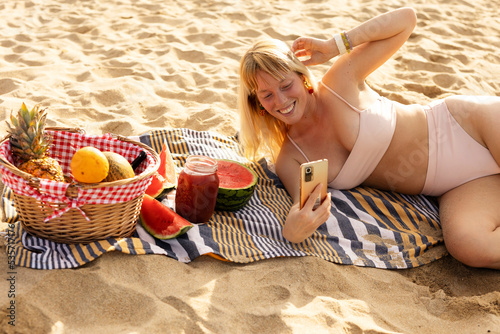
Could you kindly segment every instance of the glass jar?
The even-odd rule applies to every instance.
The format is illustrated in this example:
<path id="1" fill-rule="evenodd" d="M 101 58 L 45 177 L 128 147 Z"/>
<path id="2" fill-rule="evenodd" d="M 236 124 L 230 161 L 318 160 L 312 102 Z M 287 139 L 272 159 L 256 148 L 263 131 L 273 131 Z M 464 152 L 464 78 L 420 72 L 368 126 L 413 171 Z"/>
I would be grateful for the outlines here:
<path id="1" fill-rule="evenodd" d="M 219 185 L 219 179 L 217 173 L 217 163 L 214 159 L 204 156 L 196 155 L 192 155 L 187 158 L 185 167 L 181 172 L 179 176 L 175 199 L 175 211 L 180 215 L 192 223 L 202 223 L 208 221 L 214 212 Z"/>

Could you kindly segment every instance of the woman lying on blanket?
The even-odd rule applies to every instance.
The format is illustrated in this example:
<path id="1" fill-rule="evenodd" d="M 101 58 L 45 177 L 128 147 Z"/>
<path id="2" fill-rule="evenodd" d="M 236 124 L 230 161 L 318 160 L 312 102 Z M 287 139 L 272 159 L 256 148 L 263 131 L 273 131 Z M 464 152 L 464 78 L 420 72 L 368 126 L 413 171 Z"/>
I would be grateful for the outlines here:
<path id="1" fill-rule="evenodd" d="M 500 125 L 500 98 L 460 96 L 448 97 L 425 106 L 400 104 L 380 96 L 365 83 L 367 76 L 387 61 L 406 41 L 416 25 L 416 15 L 412 8 L 401 8 L 376 17 L 348 31 L 337 34 L 329 40 L 302 37 L 294 41 L 291 49 L 282 42 L 271 40 L 257 42 L 241 59 L 240 74 L 241 140 L 249 157 L 254 158 L 267 152 L 274 158 L 277 173 L 294 201 L 283 228 L 283 236 L 291 242 L 301 242 L 310 236 L 328 217 L 331 205 L 329 196 L 318 209 L 313 209 L 314 200 L 320 194 L 320 186 L 315 189 L 303 209 L 299 208 L 299 164 L 325 158 L 329 161 L 328 186 L 338 189 L 347 189 L 362 185 L 409 194 L 424 194 L 439 197 L 440 215 L 446 247 L 453 256 L 469 266 L 500 268 Z M 338 56 L 319 83 L 314 82 L 307 66 L 326 62 Z"/>

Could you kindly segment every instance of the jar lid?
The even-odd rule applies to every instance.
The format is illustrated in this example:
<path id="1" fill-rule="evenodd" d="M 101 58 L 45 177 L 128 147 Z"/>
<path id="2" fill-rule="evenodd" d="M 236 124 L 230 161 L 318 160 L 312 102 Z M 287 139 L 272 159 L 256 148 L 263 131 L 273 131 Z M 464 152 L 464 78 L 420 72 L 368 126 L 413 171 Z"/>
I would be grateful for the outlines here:
<path id="1" fill-rule="evenodd" d="M 187 158 L 185 166 L 189 169 L 195 171 L 199 173 L 215 173 L 217 170 L 217 161 L 214 159 L 206 156 L 198 155 L 191 155 Z"/>

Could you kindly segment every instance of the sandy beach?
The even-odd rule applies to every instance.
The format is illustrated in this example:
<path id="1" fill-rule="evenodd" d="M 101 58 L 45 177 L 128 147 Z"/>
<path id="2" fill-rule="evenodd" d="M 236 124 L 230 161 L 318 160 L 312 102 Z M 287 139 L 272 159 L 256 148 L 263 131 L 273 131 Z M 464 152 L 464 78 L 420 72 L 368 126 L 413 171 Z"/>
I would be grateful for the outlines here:
<path id="1" fill-rule="evenodd" d="M 219 0 L 137 0 L 10 0 L 0 3 L 0 133 L 5 136 L 9 114 L 24 102 L 30 107 L 38 103 L 49 109 L 48 126 L 79 127 L 91 134 L 113 133 L 125 136 L 139 135 L 151 129 L 184 128 L 213 131 L 228 136 L 238 132 L 237 98 L 239 58 L 253 42 L 262 37 L 280 38 L 290 44 L 301 35 L 326 38 L 389 10 L 410 4 L 417 11 L 418 25 L 409 40 L 395 56 L 369 77 L 368 84 L 382 95 L 403 103 L 425 103 L 454 94 L 500 95 L 500 0 L 458 1 L 418 0 L 411 3 L 393 0 L 288 0 L 265 1 Z M 312 257 L 278 258 L 237 265 L 203 255 L 188 265 L 161 255 L 131 255 L 113 251 L 78 269 L 39 270 L 17 267 L 15 284 L 16 326 L 8 325 L 9 287 L 6 251 L 3 244 L 0 248 L 0 332 L 9 333 L 409 333 L 500 333 L 500 271 L 466 267 L 449 256 L 417 268 L 402 270 L 388 270 L 336 264 Z M 317 79 L 332 63 L 328 63 L 311 68 Z"/>

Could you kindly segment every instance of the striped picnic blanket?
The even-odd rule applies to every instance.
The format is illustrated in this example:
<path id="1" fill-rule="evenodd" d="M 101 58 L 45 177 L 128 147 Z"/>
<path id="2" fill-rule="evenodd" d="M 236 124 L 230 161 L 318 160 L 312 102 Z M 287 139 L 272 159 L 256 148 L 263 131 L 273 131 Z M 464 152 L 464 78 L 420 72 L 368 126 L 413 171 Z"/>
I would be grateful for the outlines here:
<path id="1" fill-rule="evenodd" d="M 163 143 L 167 142 L 178 169 L 182 169 L 188 154 L 200 154 L 219 159 L 230 159 L 245 163 L 258 174 L 258 181 L 253 197 L 244 208 L 234 212 L 216 211 L 208 223 L 196 225 L 185 234 L 173 240 L 157 240 L 146 232 L 139 223 L 133 236 L 129 238 L 110 239 L 93 243 L 72 245 L 56 243 L 27 234 L 18 222 L 10 188 L 5 187 L 2 196 L 2 203 L 8 226 L 4 233 L 9 262 L 13 265 L 41 269 L 74 268 L 94 260 L 104 253 L 111 251 L 119 251 L 130 254 L 163 254 L 179 261 L 187 263 L 202 255 L 210 255 L 222 260 L 244 263 L 276 257 L 293 256 L 315 256 L 334 263 L 393 269 L 412 268 L 434 261 L 446 254 L 439 222 L 437 205 L 434 199 L 424 196 L 408 196 L 360 186 L 348 191 L 329 190 L 332 194 L 332 206 L 330 218 L 310 238 L 299 244 L 293 244 L 286 241 L 281 234 L 282 226 L 292 202 L 283 185 L 264 160 L 258 163 L 250 163 L 244 159 L 236 137 L 228 137 L 215 133 L 181 128 L 150 131 L 136 138 L 159 152 Z M 171 205 L 172 198 L 168 196 L 161 201 L 166 205 Z"/>

